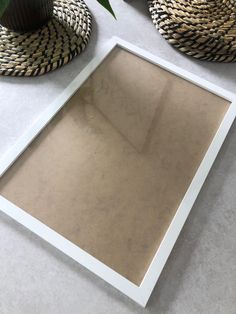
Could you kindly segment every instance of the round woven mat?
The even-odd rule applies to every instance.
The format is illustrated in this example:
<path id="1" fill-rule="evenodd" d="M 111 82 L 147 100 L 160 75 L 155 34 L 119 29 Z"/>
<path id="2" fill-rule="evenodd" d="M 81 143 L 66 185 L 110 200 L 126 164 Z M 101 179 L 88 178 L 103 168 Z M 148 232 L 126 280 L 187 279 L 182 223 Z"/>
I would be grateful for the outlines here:
<path id="1" fill-rule="evenodd" d="M 91 31 L 91 15 L 85 3 L 81 0 L 54 0 L 54 17 L 50 22 L 37 31 L 28 33 L 16 33 L 0 26 L 0 75 L 23 76 L 35 76 L 40 75 L 58 68 L 67 63 L 84 49 L 89 40 Z"/>
<path id="2" fill-rule="evenodd" d="M 236 0 L 148 0 L 149 8 L 155 26 L 167 41 L 186 54 L 202 60 L 225 62 L 236 62 Z"/>

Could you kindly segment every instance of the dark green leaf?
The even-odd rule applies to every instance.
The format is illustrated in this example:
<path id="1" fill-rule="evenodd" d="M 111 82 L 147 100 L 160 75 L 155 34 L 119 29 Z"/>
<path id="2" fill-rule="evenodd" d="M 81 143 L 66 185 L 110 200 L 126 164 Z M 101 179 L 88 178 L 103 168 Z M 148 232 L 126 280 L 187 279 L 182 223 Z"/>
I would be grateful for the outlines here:
<path id="1" fill-rule="evenodd" d="M 11 0 L 0 0 L 0 18 L 2 16 L 6 9 L 10 1 Z"/>
<path id="2" fill-rule="evenodd" d="M 115 14 L 110 4 L 109 0 L 96 0 L 105 8 L 116 18 Z"/>

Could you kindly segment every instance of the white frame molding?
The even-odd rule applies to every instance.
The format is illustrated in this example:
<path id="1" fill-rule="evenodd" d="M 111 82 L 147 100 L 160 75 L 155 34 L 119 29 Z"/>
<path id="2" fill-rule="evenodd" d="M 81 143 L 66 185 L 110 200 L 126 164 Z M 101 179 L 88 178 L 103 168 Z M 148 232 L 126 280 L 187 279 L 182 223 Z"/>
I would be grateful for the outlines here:
<path id="1" fill-rule="evenodd" d="M 61 109 L 92 73 L 114 48 L 118 46 L 136 55 L 209 91 L 227 100 L 231 103 L 217 132 L 191 183 L 158 249 L 140 286 L 134 284 L 128 280 L 57 233 L 1 196 L 0 197 L 0 210 L 48 242 L 55 247 L 69 256 L 142 306 L 145 307 L 166 262 L 194 203 L 207 176 L 222 145 L 236 116 L 236 96 L 233 94 L 172 64 L 145 51 L 121 39 L 113 37 L 104 48 L 78 75 L 32 126 L 0 160 L 0 178 L 51 120 L 56 114 Z"/>

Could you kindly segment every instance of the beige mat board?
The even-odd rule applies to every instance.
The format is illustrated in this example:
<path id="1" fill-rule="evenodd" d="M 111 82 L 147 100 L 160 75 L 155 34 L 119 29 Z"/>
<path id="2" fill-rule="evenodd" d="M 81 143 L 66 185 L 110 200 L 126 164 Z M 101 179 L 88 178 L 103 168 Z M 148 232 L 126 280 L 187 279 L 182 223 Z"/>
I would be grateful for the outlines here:
<path id="1" fill-rule="evenodd" d="M 230 104 L 225 100 L 170 73 L 120 48 L 115 48 L 79 90 L 0 180 L 0 194 L 98 259 L 137 285 L 140 284 L 175 213 Z"/>

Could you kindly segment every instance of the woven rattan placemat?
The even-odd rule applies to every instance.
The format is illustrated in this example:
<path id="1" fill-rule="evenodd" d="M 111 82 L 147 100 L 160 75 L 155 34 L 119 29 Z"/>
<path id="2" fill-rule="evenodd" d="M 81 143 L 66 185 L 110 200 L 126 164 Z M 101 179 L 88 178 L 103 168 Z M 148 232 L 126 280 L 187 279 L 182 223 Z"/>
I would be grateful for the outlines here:
<path id="1" fill-rule="evenodd" d="M 202 60 L 225 62 L 231 62 L 236 61 L 236 0 L 148 0 L 149 8 L 155 26 L 167 41 L 186 54 Z"/>
<path id="2" fill-rule="evenodd" d="M 0 74 L 11 76 L 34 76 L 41 75 L 67 64 L 70 60 L 84 50 L 89 40 L 91 31 L 91 15 L 86 5 L 83 0 L 54 0 L 54 17 L 50 22 L 40 29 L 34 32 L 24 33 L 16 33 L 0 26 Z"/>

